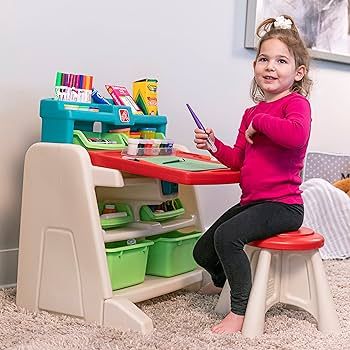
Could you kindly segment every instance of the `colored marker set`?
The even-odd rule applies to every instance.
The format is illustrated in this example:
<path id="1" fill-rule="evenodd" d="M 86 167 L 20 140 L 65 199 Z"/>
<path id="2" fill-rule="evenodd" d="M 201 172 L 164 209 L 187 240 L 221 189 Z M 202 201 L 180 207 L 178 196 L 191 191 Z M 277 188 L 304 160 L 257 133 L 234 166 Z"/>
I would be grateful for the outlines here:
<path id="1" fill-rule="evenodd" d="M 58 72 L 56 73 L 55 94 L 55 99 L 59 100 L 68 101 L 80 102 L 87 103 L 91 103 L 91 99 L 93 80 L 93 76 L 67 73 Z"/>

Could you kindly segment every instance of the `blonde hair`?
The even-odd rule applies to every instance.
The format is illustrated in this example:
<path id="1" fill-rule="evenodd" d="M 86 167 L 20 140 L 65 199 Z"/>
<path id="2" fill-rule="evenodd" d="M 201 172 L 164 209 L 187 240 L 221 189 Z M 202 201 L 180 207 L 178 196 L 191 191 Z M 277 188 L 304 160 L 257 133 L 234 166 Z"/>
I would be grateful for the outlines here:
<path id="1" fill-rule="evenodd" d="M 288 48 L 289 52 L 293 55 L 295 62 L 295 67 L 297 68 L 302 65 L 306 67 L 304 77 L 299 81 L 294 81 L 291 90 L 304 96 L 308 96 L 311 88 L 312 82 L 308 75 L 310 63 L 310 56 L 304 43 L 299 34 L 297 27 L 296 27 L 293 19 L 287 15 L 283 15 L 284 18 L 291 21 L 291 28 L 289 29 L 276 28 L 274 25 L 276 18 L 269 18 L 265 20 L 257 27 L 256 34 L 260 39 L 257 49 L 257 53 L 255 61 L 260 54 L 262 44 L 269 39 L 277 39 L 284 43 Z M 251 85 L 250 95 L 254 102 L 258 102 L 265 99 L 264 93 L 256 82 L 255 78 L 254 78 Z"/>

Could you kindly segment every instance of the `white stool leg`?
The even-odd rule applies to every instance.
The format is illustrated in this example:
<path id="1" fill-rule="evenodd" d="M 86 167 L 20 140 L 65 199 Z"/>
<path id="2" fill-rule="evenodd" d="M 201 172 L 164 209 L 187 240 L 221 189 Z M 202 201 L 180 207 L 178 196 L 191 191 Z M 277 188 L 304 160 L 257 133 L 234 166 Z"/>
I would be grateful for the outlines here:
<path id="1" fill-rule="evenodd" d="M 271 259 L 271 254 L 268 250 L 262 249 L 259 255 L 255 276 L 252 287 L 247 308 L 245 315 L 244 322 L 242 330 L 242 334 L 247 337 L 252 338 L 263 334 L 264 328 L 265 319 L 266 301 L 266 297 L 269 274 Z"/>
<path id="2" fill-rule="evenodd" d="M 230 287 L 227 280 L 226 281 L 222 290 L 220 294 L 220 296 L 215 308 L 215 310 L 218 314 L 222 314 L 226 316 L 231 310 L 230 291 Z"/>
<path id="3" fill-rule="evenodd" d="M 331 333 L 336 333 L 340 332 L 340 327 L 335 307 L 329 286 L 327 278 L 325 273 L 323 264 L 318 251 L 316 251 L 311 258 L 311 261 L 313 268 L 314 275 L 317 294 L 318 324 L 318 330 L 326 334 Z"/>

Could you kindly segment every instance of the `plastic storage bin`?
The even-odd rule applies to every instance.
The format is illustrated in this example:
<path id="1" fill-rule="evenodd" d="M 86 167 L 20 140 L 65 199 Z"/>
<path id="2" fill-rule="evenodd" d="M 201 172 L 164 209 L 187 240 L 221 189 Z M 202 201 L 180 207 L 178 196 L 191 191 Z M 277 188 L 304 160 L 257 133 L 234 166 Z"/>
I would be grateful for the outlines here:
<path id="1" fill-rule="evenodd" d="M 202 233 L 196 231 L 189 233 L 183 233 L 179 231 L 173 231 L 168 233 L 156 236 L 148 237 L 155 243 L 150 248 L 146 270 L 146 274 L 165 277 L 169 277 L 181 274 L 196 269 L 197 265 L 193 258 L 193 249 L 195 244 L 201 235 Z"/>
<path id="2" fill-rule="evenodd" d="M 136 244 L 128 245 L 127 241 L 123 241 L 106 243 L 105 245 L 108 267 L 112 286 L 112 290 L 115 290 L 138 284 L 143 282 L 145 277 L 145 273 L 149 248 L 155 242 L 147 240 L 136 241 Z"/>
<path id="3" fill-rule="evenodd" d="M 123 150 L 127 145 L 127 138 L 124 134 L 120 133 L 105 133 L 82 131 L 78 130 L 74 130 L 73 135 L 73 143 L 80 145 L 87 149 L 96 150 Z M 97 141 L 93 141 L 94 138 Z"/>
<path id="4" fill-rule="evenodd" d="M 175 198 L 177 199 L 172 200 L 172 205 L 174 209 L 165 211 L 163 212 L 156 212 L 151 210 L 150 206 L 146 205 L 142 206 L 140 210 L 140 219 L 143 221 L 155 221 L 159 222 L 171 219 L 176 217 L 185 213 L 185 211 L 179 198 Z"/>
<path id="5" fill-rule="evenodd" d="M 176 194 L 178 193 L 178 185 L 179 184 L 166 181 L 161 180 L 161 186 L 163 195 L 167 195 Z"/>
<path id="6" fill-rule="evenodd" d="M 109 201 L 107 202 L 98 203 L 99 208 L 100 218 L 101 225 L 103 229 L 107 229 L 119 227 L 124 226 L 129 223 L 134 221 L 134 217 L 131 209 L 129 205 L 124 203 L 118 203 Z M 124 213 L 126 215 L 122 216 L 117 216 L 113 217 L 114 212 L 106 215 L 102 215 L 105 205 L 109 205 L 107 204 L 112 204 L 115 208 L 115 212 L 118 214 Z"/>

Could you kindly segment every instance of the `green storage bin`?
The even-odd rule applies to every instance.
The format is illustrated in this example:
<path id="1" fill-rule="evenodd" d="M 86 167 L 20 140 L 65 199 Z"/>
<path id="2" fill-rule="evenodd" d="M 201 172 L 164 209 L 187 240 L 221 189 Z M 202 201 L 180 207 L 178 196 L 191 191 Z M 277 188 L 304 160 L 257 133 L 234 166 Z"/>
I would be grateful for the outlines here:
<path id="1" fill-rule="evenodd" d="M 179 198 L 175 198 L 177 199 L 174 199 L 174 207 L 177 208 L 173 210 L 160 213 L 156 213 L 152 211 L 148 205 L 145 205 L 141 207 L 140 212 L 140 219 L 143 221 L 155 221 L 159 222 L 171 219 L 176 217 L 185 213 L 185 211 Z"/>
<path id="2" fill-rule="evenodd" d="M 132 245 L 127 245 L 127 241 L 111 242 L 105 244 L 105 248 L 109 272 L 112 286 L 112 290 L 120 289 L 144 282 L 147 260 L 149 250 L 149 246 L 153 245 L 154 241 L 142 240 Z"/>
<path id="3" fill-rule="evenodd" d="M 73 143 L 80 145 L 87 149 L 96 150 L 123 150 L 127 144 L 126 140 L 126 136 L 118 133 L 107 133 L 91 132 L 87 131 L 73 130 Z M 90 141 L 89 138 L 95 138 L 113 141 L 117 142 L 113 144 L 94 142 Z"/>
<path id="4" fill-rule="evenodd" d="M 100 218 L 101 225 L 103 229 L 110 229 L 118 227 L 124 226 L 129 223 L 134 221 L 134 217 L 131 209 L 129 205 L 123 203 L 119 203 L 108 201 L 104 202 L 98 203 L 100 216 L 101 215 L 105 204 L 114 204 L 117 211 L 118 212 L 125 212 L 126 216 L 122 217 L 108 218 Z"/>
<path id="5" fill-rule="evenodd" d="M 154 245 L 150 247 L 150 249 L 147 263 L 146 274 L 165 277 L 170 277 L 191 271 L 197 268 L 197 265 L 193 257 L 193 249 L 196 242 L 202 234 L 201 232 L 182 233 L 179 231 L 173 231 L 168 233 L 147 238 L 154 241 Z"/>

